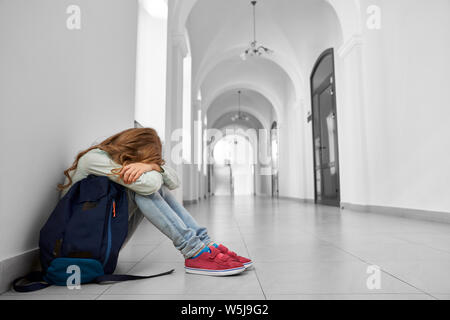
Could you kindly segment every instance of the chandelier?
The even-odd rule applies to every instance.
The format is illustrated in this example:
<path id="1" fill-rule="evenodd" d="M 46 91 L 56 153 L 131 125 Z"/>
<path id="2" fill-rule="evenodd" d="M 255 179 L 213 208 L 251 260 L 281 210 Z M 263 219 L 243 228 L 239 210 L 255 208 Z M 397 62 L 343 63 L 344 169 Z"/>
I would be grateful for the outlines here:
<path id="1" fill-rule="evenodd" d="M 249 117 L 241 113 L 241 93 L 242 93 L 239 89 L 238 94 L 238 113 L 232 116 L 231 119 L 234 122 L 239 120 L 248 121 L 249 121 Z"/>
<path id="2" fill-rule="evenodd" d="M 261 45 L 258 45 L 258 43 L 256 39 L 256 7 L 257 1 L 251 1 L 251 5 L 253 6 L 253 40 L 250 44 L 250 47 L 245 50 L 240 56 L 244 61 L 249 57 L 258 57 L 263 55 L 264 54 L 272 54 L 273 52 L 272 50 L 268 48 Z"/>

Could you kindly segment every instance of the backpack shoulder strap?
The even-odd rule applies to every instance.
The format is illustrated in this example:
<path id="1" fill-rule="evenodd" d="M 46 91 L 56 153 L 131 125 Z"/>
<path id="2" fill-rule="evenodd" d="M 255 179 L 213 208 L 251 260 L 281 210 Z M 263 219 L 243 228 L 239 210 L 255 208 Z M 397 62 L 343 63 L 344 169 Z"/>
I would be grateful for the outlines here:
<path id="1" fill-rule="evenodd" d="M 25 276 L 15 279 L 12 284 L 13 288 L 16 292 L 31 292 L 43 289 L 53 285 L 44 281 L 42 272 L 32 272 Z M 110 282 L 116 282 L 136 280 L 147 279 L 161 276 L 168 275 L 174 272 L 174 268 L 172 270 L 165 272 L 153 275 L 147 276 L 125 275 L 115 274 L 99 276 L 92 282 L 99 284 Z M 23 284 L 18 284 L 25 281 L 29 283 Z"/>
<path id="2" fill-rule="evenodd" d="M 38 271 L 39 272 L 32 272 L 27 275 L 23 277 L 18 278 L 14 280 L 12 285 L 14 290 L 17 292 L 30 292 L 40 290 L 48 287 L 52 285 L 44 281 L 43 277 L 43 273 Z M 23 282 L 25 281 L 29 283 L 24 284 L 20 284 L 18 283 Z"/>
<path id="3" fill-rule="evenodd" d="M 109 282 L 117 282 L 135 280 L 147 279 L 161 276 L 168 275 L 174 272 L 174 269 L 171 270 L 166 272 L 148 276 L 125 275 L 116 274 L 112 274 L 100 276 L 95 279 L 94 282 L 99 284 Z"/>

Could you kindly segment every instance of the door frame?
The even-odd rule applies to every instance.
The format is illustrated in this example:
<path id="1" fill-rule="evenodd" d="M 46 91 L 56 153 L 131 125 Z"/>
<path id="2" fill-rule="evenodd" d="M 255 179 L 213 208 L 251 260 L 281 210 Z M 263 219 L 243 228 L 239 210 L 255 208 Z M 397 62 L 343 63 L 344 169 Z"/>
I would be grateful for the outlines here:
<path id="1" fill-rule="evenodd" d="M 333 48 L 329 48 L 322 53 L 316 61 L 312 70 L 310 77 L 310 94 L 311 98 L 312 132 L 313 163 L 314 183 L 314 200 L 316 204 L 320 204 L 339 207 L 341 200 L 340 171 L 339 142 L 338 125 L 338 121 L 336 91 L 335 55 Z M 336 122 L 336 155 L 337 197 L 337 201 L 323 200 L 318 200 L 317 193 L 317 182 L 316 157 L 315 136 L 316 130 L 314 122 L 315 117 L 314 102 L 314 95 L 322 93 L 322 92 L 331 85 L 334 93 L 332 98 Z M 332 62 L 332 72 L 333 82 L 330 84 L 321 83 L 318 88 L 314 89 L 313 84 L 313 77 L 323 59 L 331 54 Z M 323 183 L 323 177 L 321 177 L 321 183 Z"/>

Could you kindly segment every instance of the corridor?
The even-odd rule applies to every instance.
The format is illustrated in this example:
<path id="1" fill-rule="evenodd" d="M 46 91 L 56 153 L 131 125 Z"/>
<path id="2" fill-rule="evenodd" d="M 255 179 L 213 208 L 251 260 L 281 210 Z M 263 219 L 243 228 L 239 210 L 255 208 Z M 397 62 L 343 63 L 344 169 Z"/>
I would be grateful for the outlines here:
<path id="1" fill-rule="evenodd" d="M 177 299 L 185 300 L 206 299 L 218 300 L 302 299 L 408 299 L 450 299 L 450 225 L 346 210 L 301 203 L 296 201 L 245 197 L 215 197 L 188 207 L 196 219 L 207 227 L 213 237 L 239 253 L 251 257 L 254 262 L 254 267 L 240 275 L 225 278 L 186 274 L 182 257 L 168 240 L 146 220 L 142 223 L 134 236 L 120 254 L 118 271 L 133 274 L 152 274 L 175 268 L 175 273 L 166 277 L 109 285 L 83 285 L 81 290 L 70 290 L 65 287 L 51 287 L 36 293 L 21 294 L 10 291 L 2 295 L 0 299 Z M 368 268 L 373 265 L 381 267 L 380 288 L 369 290 L 367 284 Z"/>
<path id="2" fill-rule="evenodd" d="M 450 299 L 450 125 L 450 103 L 445 93 L 450 86 L 450 0 L 0 0 L 0 242 L 0 299 L 281 299 Z M 104 176 L 146 197 L 169 185 L 175 200 L 185 205 L 196 219 L 208 228 L 214 240 L 254 260 L 254 268 L 240 275 L 226 278 L 196 276 L 183 272 L 184 261 L 168 239 L 145 218 L 122 253 L 115 273 L 150 274 L 175 268 L 176 272 L 170 276 L 142 281 L 104 285 L 84 285 L 81 291 L 56 286 L 34 293 L 22 294 L 10 290 L 14 280 L 39 267 L 41 230 L 60 200 L 62 185 L 71 174 L 84 179 L 88 174 Z M 110 260 L 112 237 L 105 223 L 103 242 L 96 241 Z M 52 257 L 58 257 L 66 229 L 48 244 Z M 84 247 L 76 250 L 68 245 L 67 256 L 100 257 Z M 98 156 L 80 166 L 85 174 L 75 175 L 80 160 L 91 147 Z M 154 222 L 162 222 L 160 210 L 150 208 L 146 216 Z M 126 139 L 119 133 L 152 131 L 151 140 L 132 134 Z M 127 182 L 116 173 L 124 168 L 135 180 Z M 215 275 L 217 270 L 202 267 L 197 270 Z M 198 243 L 190 249 L 195 253 L 204 245 Z M 162 218 L 174 213 L 166 207 Z M 184 227 L 172 221 L 169 227 Z M 115 202 L 108 207 L 115 214 Z M 82 209 L 97 208 L 92 203 Z"/>

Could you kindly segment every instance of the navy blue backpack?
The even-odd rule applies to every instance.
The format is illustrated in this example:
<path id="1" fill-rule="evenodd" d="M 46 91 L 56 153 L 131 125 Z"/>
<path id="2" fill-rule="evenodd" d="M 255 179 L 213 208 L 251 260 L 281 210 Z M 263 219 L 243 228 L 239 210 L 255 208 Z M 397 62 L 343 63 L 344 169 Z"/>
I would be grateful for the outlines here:
<path id="1" fill-rule="evenodd" d="M 13 283 L 14 291 L 25 292 L 35 291 L 53 285 L 66 286 L 69 278 L 74 270 L 78 270 L 80 284 L 91 283 L 100 283 L 144 279 L 171 274 L 174 270 L 155 275 L 145 276 L 121 275 L 113 274 L 117 264 L 119 252 L 127 236 L 128 230 L 128 200 L 125 187 L 113 182 L 108 177 L 89 175 L 88 177 L 74 184 L 64 197 L 60 200 L 40 232 L 39 248 L 42 271 L 31 273 L 24 277 L 16 279 Z M 18 284 L 26 280 L 28 284 Z"/>

